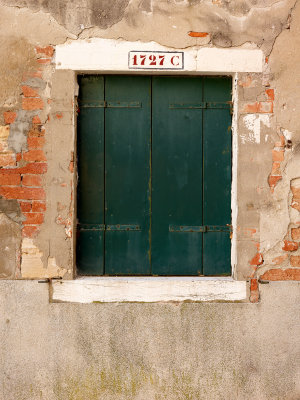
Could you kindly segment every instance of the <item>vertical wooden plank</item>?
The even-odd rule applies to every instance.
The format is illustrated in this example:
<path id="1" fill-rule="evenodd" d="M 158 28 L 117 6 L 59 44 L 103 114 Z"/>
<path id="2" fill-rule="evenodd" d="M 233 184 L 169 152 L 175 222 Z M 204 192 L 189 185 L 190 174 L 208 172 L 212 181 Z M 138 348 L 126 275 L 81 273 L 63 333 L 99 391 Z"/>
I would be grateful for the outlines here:
<path id="1" fill-rule="evenodd" d="M 162 77 L 153 77 L 152 154 L 152 246 L 152 272 L 156 275 L 202 275 L 202 233 L 188 232 L 169 232 L 170 224 L 187 226 L 202 225 L 202 109 L 189 106 L 202 103 L 202 78 Z M 186 108 L 177 108 L 176 104 L 186 104 Z"/>
<path id="2" fill-rule="evenodd" d="M 136 231 L 106 230 L 105 239 L 105 274 L 130 274 L 141 275 L 150 273 L 150 158 L 151 124 L 151 77 L 123 76 L 106 76 L 105 93 L 107 103 L 106 114 L 105 152 L 106 156 L 105 165 L 105 205 L 106 209 L 105 220 L 106 225 L 140 225 L 140 230 Z"/>
<path id="3" fill-rule="evenodd" d="M 77 201 L 77 218 L 79 223 L 77 231 L 77 268 L 79 274 L 90 275 L 103 275 L 103 256 L 104 252 L 103 243 L 104 232 L 100 230 L 95 229 L 95 225 L 100 225 L 104 223 L 104 110 L 103 106 L 104 94 L 104 80 L 102 76 L 79 76 L 79 83 L 80 88 L 79 95 L 79 106 L 77 138 L 78 174 Z"/>
<path id="4" fill-rule="evenodd" d="M 218 225 L 225 226 L 231 223 L 231 117 L 229 109 L 215 108 L 208 108 L 204 110 L 203 125 L 203 156 L 204 162 L 203 166 L 204 191 L 203 214 L 203 225 Z M 231 244 L 229 232 L 208 232 L 203 235 L 203 270 L 205 275 L 230 275 L 231 271 L 230 254 Z M 212 77 L 204 79 L 204 101 L 209 102 L 222 103 L 231 101 L 231 78 L 218 78 Z M 219 107 L 215 103 L 214 107 Z"/>

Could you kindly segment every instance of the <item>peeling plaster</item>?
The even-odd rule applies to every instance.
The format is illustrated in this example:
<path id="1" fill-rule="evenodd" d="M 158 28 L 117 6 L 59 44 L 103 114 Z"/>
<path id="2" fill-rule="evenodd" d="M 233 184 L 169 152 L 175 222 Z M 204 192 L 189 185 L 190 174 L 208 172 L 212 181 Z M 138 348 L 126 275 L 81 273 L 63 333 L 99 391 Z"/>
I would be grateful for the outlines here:
<path id="1" fill-rule="evenodd" d="M 21 272 L 22 278 L 29 279 L 39 278 L 44 277 L 44 278 L 63 277 L 67 272 L 67 270 L 61 268 L 56 264 L 56 260 L 52 257 L 48 257 L 47 265 L 45 269 L 42 261 L 43 253 L 35 245 L 33 239 L 28 238 L 24 238 L 22 244 L 22 253 Z"/>
<path id="2" fill-rule="evenodd" d="M 254 114 L 249 114 L 243 117 L 243 121 L 249 132 L 248 136 L 244 133 L 240 135 L 243 144 L 247 143 L 247 142 L 259 144 L 261 139 L 261 124 L 265 125 L 266 127 L 270 127 L 270 116 L 268 115 Z"/>

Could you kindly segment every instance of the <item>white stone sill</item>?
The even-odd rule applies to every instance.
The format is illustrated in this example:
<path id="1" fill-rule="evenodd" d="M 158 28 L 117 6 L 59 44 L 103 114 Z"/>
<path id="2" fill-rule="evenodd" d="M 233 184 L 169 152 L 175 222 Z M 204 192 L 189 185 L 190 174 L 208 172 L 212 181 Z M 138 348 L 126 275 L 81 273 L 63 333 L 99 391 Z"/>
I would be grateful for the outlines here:
<path id="1" fill-rule="evenodd" d="M 111 302 L 145 302 L 150 303 L 154 302 L 183 301 L 192 301 L 196 302 L 201 301 L 241 301 L 246 300 L 247 294 L 247 285 L 246 281 L 237 281 L 229 277 L 81 277 L 74 280 L 51 281 L 51 302 L 58 302 L 86 303 Z"/>

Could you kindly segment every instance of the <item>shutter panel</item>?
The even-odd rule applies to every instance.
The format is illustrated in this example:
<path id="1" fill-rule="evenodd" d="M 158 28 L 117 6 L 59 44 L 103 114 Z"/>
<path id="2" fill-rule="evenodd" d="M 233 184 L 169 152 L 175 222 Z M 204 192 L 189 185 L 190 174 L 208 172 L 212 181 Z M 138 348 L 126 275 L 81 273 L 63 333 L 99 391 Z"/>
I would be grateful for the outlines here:
<path id="1" fill-rule="evenodd" d="M 80 90 L 79 97 L 79 106 L 77 138 L 78 171 L 77 210 L 78 221 L 77 232 L 77 261 L 78 273 L 86 275 L 99 275 L 103 274 L 104 233 L 103 229 L 104 219 L 104 110 L 103 106 L 104 96 L 104 79 L 100 76 L 81 76 L 79 79 Z"/>
<path id="2" fill-rule="evenodd" d="M 150 274 L 150 240 L 149 236 L 150 224 L 150 158 L 151 136 L 151 77 L 115 76 L 107 76 L 105 88 L 106 105 L 105 126 L 105 220 L 106 227 L 105 240 L 105 274 Z"/>
<path id="3" fill-rule="evenodd" d="M 215 229 L 206 232 L 203 236 L 203 271 L 204 275 L 230 275 L 231 271 L 231 265 L 230 254 L 231 244 L 229 226 L 226 232 L 226 225 L 231 225 L 231 123 L 230 106 L 225 103 L 231 101 L 231 79 L 210 77 L 204 79 L 204 102 L 214 102 L 212 106 L 204 110 L 203 124 L 204 170 L 203 169 L 204 183 L 203 224 L 215 226 Z"/>
<path id="4" fill-rule="evenodd" d="M 190 232 L 188 228 L 180 232 L 180 227 L 202 226 L 202 82 L 202 78 L 160 77 L 153 77 L 152 152 L 152 271 L 153 275 L 197 275 L 202 274 L 202 232 Z"/>

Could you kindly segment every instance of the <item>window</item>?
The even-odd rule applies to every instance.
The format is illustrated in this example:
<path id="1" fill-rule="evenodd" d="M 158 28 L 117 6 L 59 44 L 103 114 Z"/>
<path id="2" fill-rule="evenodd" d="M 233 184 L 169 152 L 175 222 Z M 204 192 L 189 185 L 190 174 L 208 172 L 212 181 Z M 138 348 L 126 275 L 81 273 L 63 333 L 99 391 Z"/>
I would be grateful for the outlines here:
<path id="1" fill-rule="evenodd" d="M 231 117 L 230 112 L 231 78 L 199 77 L 85 75 L 79 77 L 78 154 L 77 227 L 77 268 L 80 275 L 230 275 L 231 171 Z"/>

